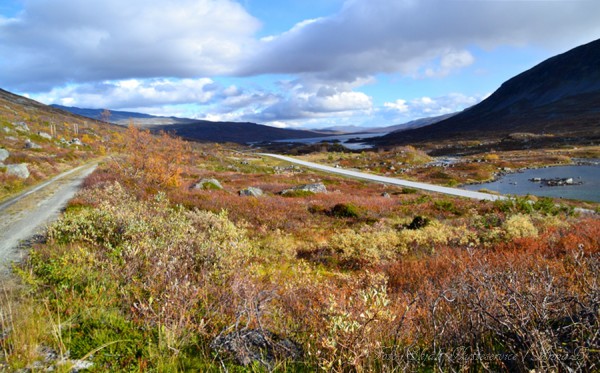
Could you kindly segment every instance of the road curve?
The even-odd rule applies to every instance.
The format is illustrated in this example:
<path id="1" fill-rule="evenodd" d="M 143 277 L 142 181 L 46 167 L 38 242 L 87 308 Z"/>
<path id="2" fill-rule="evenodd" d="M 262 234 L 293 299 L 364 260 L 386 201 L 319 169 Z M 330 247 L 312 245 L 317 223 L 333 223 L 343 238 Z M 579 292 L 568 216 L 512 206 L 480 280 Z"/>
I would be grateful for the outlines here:
<path id="1" fill-rule="evenodd" d="M 88 164 L 63 173 L 27 191 L 0 204 L 0 273 L 6 272 L 11 262 L 21 260 L 24 253 L 18 248 L 21 242 L 30 238 L 41 231 L 48 223 L 57 218 L 60 212 L 79 189 L 84 179 L 93 172 L 98 164 Z"/>
<path id="2" fill-rule="evenodd" d="M 305 166 L 313 169 L 360 179 L 383 183 L 393 185 L 407 187 L 461 197 L 469 198 L 479 200 L 487 200 L 492 201 L 505 199 L 508 197 L 493 194 L 471 191 L 448 187 L 439 186 L 431 184 L 410 181 L 394 178 L 376 175 L 355 171 L 323 165 L 311 162 L 304 161 L 289 157 L 275 154 L 265 153 L 259 153 L 259 155 L 265 156 L 278 159 L 292 163 Z"/>

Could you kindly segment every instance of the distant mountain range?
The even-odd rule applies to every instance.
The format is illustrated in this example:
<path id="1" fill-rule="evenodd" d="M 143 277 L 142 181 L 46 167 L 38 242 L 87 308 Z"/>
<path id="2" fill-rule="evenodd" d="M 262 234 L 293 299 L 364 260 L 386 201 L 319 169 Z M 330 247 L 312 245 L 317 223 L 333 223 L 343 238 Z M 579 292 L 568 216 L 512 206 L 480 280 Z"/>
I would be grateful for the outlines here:
<path id="1" fill-rule="evenodd" d="M 137 126 L 148 128 L 154 131 L 164 131 L 173 133 L 181 137 L 196 141 L 248 143 L 289 139 L 307 138 L 324 136 L 323 133 L 301 130 L 284 129 L 247 122 L 217 122 L 184 118 L 155 116 L 147 114 L 133 112 L 110 110 L 110 122 L 121 125 L 128 125 L 131 121 Z M 53 107 L 90 118 L 101 119 L 104 109 L 92 109 L 52 105 Z"/>
<path id="2" fill-rule="evenodd" d="M 448 118 L 458 113 L 452 113 L 438 116 L 422 118 L 410 121 L 405 123 L 382 127 L 361 127 L 352 125 L 348 126 L 334 126 L 316 130 L 317 132 L 342 133 L 383 133 L 418 128 L 432 124 Z"/>
<path id="3" fill-rule="evenodd" d="M 600 141 L 600 39 L 549 59 L 507 81 L 487 99 L 449 118 L 433 124 L 415 129 L 395 132 L 373 140 L 374 144 L 391 145 L 451 139 L 469 139 L 504 136 L 514 133 L 528 133 L 552 135 L 557 138 L 586 139 L 590 141 Z"/>
<path id="4" fill-rule="evenodd" d="M 318 137 L 340 134 L 365 133 L 386 133 L 401 130 L 418 128 L 435 123 L 455 115 L 456 113 L 433 117 L 423 118 L 401 124 L 383 127 L 337 126 L 313 130 L 298 130 L 284 129 L 248 122 L 216 122 L 186 118 L 156 116 L 137 112 L 110 110 L 110 122 L 115 124 L 127 125 L 132 121 L 135 125 L 156 130 L 161 130 L 173 132 L 180 136 L 194 140 L 220 142 L 233 142 L 242 143 Z M 79 115 L 94 119 L 101 120 L 104 109 L 93 109 L 63 106 L 54 104 L 49 106 Z"/>

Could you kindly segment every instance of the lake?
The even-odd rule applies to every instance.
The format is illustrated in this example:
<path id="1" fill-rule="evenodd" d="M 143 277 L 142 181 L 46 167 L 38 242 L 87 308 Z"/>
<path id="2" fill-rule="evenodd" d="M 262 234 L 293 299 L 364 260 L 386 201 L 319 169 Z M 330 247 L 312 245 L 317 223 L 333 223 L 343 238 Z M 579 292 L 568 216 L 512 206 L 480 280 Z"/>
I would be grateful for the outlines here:
<path id="1" fill-rule="evenodd" d="M 379 136 L 383 136 L 388 133 L 386 132 L 382 133 L 358 133 L 341 135 L 337 135 L 317 137 L 311 138 L 289 139 L 278 140 L 274 142 L 296 143 L 313 144 L 323 142 L 331 142 L 335 141 L 338 142 L 345 147 L 349 149 L 355 150 L 360 149 L 367 149 L 372 147 L 371 145 L 359 142 L 357 143 L 354 142 L 350 143 L 346 142 L 349 140 L 358 139 L 365 139 Z"/>
<path id="2" fill-rule="evenodd" d="M 482 189 L 486 189 L 508 195 L 530 195 L 600 202 L 600 166 L 596 165 L 577 165 L 575 166 L 561 166 L 545 168 L 524 170 L 518 173 L 508 174 L 496 181 L 488 183 L 473 185 L 466 185 L 461 188 L 476 191 Z M 581 185 L 550 186 L 546 186 L 539 182 L 533 182 L 529 180 L 534 178 L 546 179 L 565 178 L 572 178 L 575 183 L 581 182 Z"/>

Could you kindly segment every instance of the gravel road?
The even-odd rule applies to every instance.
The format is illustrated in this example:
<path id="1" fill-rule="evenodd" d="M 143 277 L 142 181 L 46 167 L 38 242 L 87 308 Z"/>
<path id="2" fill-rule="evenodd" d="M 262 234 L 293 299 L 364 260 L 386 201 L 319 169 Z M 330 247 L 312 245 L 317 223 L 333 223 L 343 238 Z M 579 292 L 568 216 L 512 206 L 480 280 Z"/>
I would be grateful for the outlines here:
<path id="1" fill-rule="evenodd" d="M 471 191 L 455 188 L 439 186 L 425 183 L 408 181 L 396 178 L 387 177 L 371 174 L 339 168 L 332 167 L 310 162 L 298 160 L 290 157 L 267 153 L 260 153 L 260 155 L 266 156 L 305 166 L 314 169 L 331 173 L 377 182 L 393 185 L 413 188 L 450 195 L 480 200 L 488 200 L 492 201 L 506 198 L 507 197 L 491 194 Z"/>
<path id="2" fill-rule="evenodd" d="M 78 190 L 86 177 L 93 172 L 97 165 L 93 164 L 79 167 L 61 174 L 48 181 L 5 202 L 0 205 L 0 272 L 6 272 L 12 262 L 21 260 L 26 251 L 18 248 L 21 243 L 33 237 L 37 234 L 42 233 L 47 224 L 57 218 L 62 210 Z"/>

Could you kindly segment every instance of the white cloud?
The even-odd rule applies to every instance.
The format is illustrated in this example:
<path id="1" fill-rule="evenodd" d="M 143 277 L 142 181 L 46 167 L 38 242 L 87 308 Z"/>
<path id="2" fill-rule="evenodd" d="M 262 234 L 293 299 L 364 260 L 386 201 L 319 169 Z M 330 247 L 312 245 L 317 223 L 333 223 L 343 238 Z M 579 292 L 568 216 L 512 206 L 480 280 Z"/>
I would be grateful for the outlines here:
<path id="1" fill-rule="evenodd" d="M 139 78 L 168 77 L 190 78 L 200 76 L 231 73 L 255 42 L 253 35 L 260 26 L 259 21 L 248 14 L 240 4 L 232 0 L 129 0 L 125 1 L 117 0 L 29 0 L 24 3 L 25 10 L 17 19 L 0 23 L 0 81 L 3 85 L 31 91 L 42 90 L 68 82 L 82 82 Z"/>
<path id="2" fill-rule="evenodd" d="M 418 118 L 431 117 L 460 111 L 476 104 L 489 95 L 481 96 L 469 96 L 458 93 L 452 93 L 445 96 L 433 98 L 426 96 L 409 100 L 399 99 L 393 102 L 386 102 L 378 114 L 389 120 L 394 121 L 398 123 Z"/>
<path id="3" fill-rule="evenodd" d="M 212 79 L 206 78 L 199 79 L 156 79 L 146 80 L 132 79 L 117 81 L 107 81 L 95 84 L 70 85 L 52 89 L 47 93 L 32 95 L 32 98 L 48 104 L 56 104 L 89 108 L 95 108 L 128 109 L 145 107 L 195 103 L 199 104 L 208 103 L 217 93 L 219 88 L 215 84 Z"/>
<path id="4" fill-rule="evenodd" d="M 471 47 L 492 48 L 501 45 L 545 44 L 558 50 L 566 46 L 573 47 L 573 40 L 584 42 L 600 37 L 600 23 L 596 20 L 600 10 L 600 1 L 523 1 L 399 0 L 348 0 L 338 14 L 304 24 L 278 36 L 262 41 L 251 59 L 247 60 L 242 72 L 249 75 L 264 73 L 313 74 L 317 76 L 341 80 L 380 73 L 400 73 L 414 75 L 425 70 L 423 75 L 435 77 L 443 76 L 473 63 L 474 57 L 467 50 Z"/>

